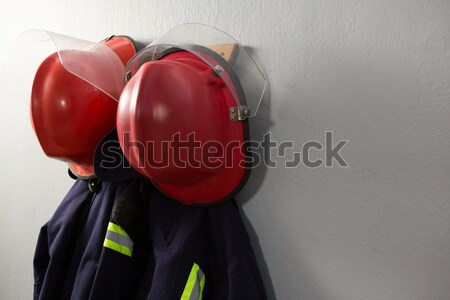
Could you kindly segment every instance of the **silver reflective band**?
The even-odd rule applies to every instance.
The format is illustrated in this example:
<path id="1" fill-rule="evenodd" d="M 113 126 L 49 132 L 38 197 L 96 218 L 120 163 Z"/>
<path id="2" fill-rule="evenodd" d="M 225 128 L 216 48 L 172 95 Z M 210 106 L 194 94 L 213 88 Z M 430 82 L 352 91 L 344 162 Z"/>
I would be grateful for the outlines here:
<path id="1" fill-rule="evenodd" d="M 103 246 L 110 249 L 130 257 L 132 257 L 133 249 L 133 242 L 126 232 L 119 225 L 109 222 L 107 231 Z"/>
<path id="2" fill-rule="evenodd" d="M 132 240 L 128 237 L 121 235 L 115 232 L 107 230 L 106 239 L 107 239 L 121 245 L 131 249 L 133 248 L 133 244 Z"/>
<path id="3" fill-rule="evenodd" d="M 205 283 L 205 277 L 204 273 L 196 263 L 194 263 L 194 264 L 189 275 L 185 288 L 181 297 L 180 300 L 201 300 Z"/>

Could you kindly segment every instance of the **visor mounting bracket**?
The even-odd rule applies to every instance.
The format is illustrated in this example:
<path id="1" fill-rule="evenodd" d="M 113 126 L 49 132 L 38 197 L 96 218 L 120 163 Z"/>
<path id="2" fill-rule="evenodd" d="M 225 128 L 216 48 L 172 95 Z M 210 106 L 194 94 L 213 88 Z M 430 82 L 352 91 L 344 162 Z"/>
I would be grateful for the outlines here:
<path id="1" fill-rule="evenodd" d="M 230 120 L 235 121 L 241 121 L 247 119 L 250 115 L 251 111 L 246 107 L 248 106 L 240 106 L 236 107 L 230 107 L 229 112 L 230 110 Z"/>
<path id="2" fill-rule="evenodd" d="M 219 77 L 220 77 L 224 70 L 220 65 L 216 65 L 213 70 L 213 72 L 214 76 Z"/>
<path id="3" fill-rule="evenodd" d="M 132 72 L 130 71 L 129 70 L 126 74 L 125 79 L 127 83 L 131 78 L 132 76 Z"/>

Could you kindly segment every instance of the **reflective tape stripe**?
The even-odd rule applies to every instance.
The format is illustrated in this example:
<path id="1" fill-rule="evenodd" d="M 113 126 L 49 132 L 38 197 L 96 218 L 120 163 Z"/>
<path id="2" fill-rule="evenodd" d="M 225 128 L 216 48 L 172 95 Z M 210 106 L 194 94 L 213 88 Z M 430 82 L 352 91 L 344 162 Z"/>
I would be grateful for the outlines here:
<path id="1" fill-rule="evenodd" d="M 105 239 L 103 246 L 110 249 L 118 252 L 130 257 L 132 257 L 132 249 L 128 248 L 114 242 L 107 239 Z"/>
<path id="2" fill-rule="evenodd" d="M 133 244 L 132 240 L 128 237 L 121 235 L 115 232 L 107 230 L 106 239 L 107 239 L 125 247 L 132 249 L 133 248 Z"/>
<path id="3" fill-rule="evenodd" d="M 200 268 L 195 262 L 192 267 L 182 295 L 180 299 L 181 300 L 201 300 L 205 283 L 205 276 L 203 272 Z"/>
<path id="4" fill-rule="evenodd" d="M 200 297 L 199 299 L 201 300 L 205 284 L 205 278 L 204 273 L 200 281 Z"/>
<path id="5" fill-rule="evenodd" d="M 111 222 L 109 222 L 108 227 L 108 231 L 111 231 L 127 237 L 128 237 L 128 234 L 118 225 Z"/>
<path id="6" fill-rule="evenodd" d="M 119 225 L 109 222 L 107 231 L 103 246 L 112 250 L 116 251 L 125 255 L 131 257 L 133 252 L 133 242 L 129 236 L 126 233 Z"/>

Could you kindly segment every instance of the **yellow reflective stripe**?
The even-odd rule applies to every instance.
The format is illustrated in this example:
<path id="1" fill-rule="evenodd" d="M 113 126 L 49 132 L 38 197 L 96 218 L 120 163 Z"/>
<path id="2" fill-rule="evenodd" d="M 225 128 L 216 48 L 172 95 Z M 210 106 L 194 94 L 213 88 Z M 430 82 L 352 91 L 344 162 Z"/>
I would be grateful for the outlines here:
<path id="1" fill-rule="evenodd" d="M 197 273 L 199 269 L 199 267 L 195 262 L 192 268 L 186 284 L 182 295 L 180 300 L 190 300 L 190 297 L 192 293 L 192 291 L 196 282 L 197 277 Z"/>
<path id="2" fill-rule="evenodd" d="M 204 287 L 205 283 L 205 276 L 203 272 L 195 262 L 193 265 L 180 300 L 201 300 Z"/>
<path id="3" fill-rule="evenodd" d="M 105 247 L 123 254 L 130 257 L 132 256 L 133 248 L 133 243 L 131 239 L 128 235 L 122 228 L 122 227 L 114 223 L 109 222 L 105 239 L 103 245 Z"/>
<path id="4" fill-rule="evenodd" d="M 124 236 L 129 237 L 125 231 L 118 225 L 111 222 L 109 222 L 108 227 L 107 229 L 109 230 L 117 233 Z"/>
<path id="5" fill-rule="evenodd" d="M 205 276 L 204 274 L 200 282 L 200 291 L 199 300 L 201 300 L 203 295 L 203 292 L 205 284 Z"/>
<path id="6" fill-rule="evenodd" d="M 128 248 L 117 243 L 108 239 L 105 239 L 103 245 L 105 247 L 113 250 L 128 256 L 131 257 L 132 255 L 132 249 Z"/>

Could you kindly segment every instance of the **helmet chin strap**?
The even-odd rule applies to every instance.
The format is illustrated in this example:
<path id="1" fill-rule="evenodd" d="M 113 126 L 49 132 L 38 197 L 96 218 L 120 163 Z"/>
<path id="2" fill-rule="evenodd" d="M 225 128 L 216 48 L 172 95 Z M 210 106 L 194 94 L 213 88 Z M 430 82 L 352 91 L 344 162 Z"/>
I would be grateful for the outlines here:
<path id="1" fill-rule="evenodd" d="M 94 168 L 93 166 L 83 167 L 73 164 L 69 164 L 69 175 L 73 178 L 74 175 L 77 178 L 85 180 L 95 178 L 96 176 L 94 172 Z M 72 175 L 70 174 L 71 172 L 72 174 Z"/>
<path id="2" fill-rule="evenodd" d="M 77 178 L 79 177 L 75 174 L 73 172 L 70 168 L 70 167 L 69 165 L 68 172 L 69 177 L 70 177 L 75 180 L 79 179 Z"/>
<path id="3" fill-rule="evenodd" d="M 97 177 L 87 178 L 81 178 L 73 172 L 69 166 L 68 172 L 69 176 L 73 179 L 76 180 L 81 179 L 87 181 L 87 183 L 89 190 L 93 193 L 95 193 L 99 191 L 101 187 L 102 183 Z"/>

